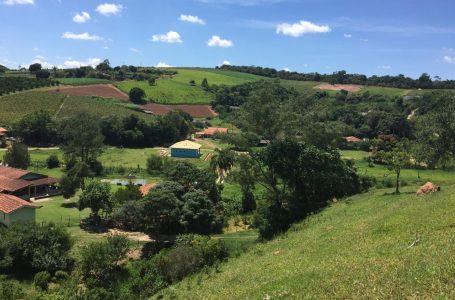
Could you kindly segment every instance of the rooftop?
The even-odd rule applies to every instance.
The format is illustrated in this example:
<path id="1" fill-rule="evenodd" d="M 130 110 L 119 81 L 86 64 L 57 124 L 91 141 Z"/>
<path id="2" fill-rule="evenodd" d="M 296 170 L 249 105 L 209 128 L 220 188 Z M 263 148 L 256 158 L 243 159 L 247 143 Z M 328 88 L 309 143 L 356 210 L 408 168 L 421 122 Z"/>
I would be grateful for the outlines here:
<path id="1" fill-rule="evenodd" d="M 200 132 L 197 132 L 197 134 L 214 135 L 216 133 L 228 133 L 228 128 L 216 127 L 209 127 Z"/>
<path id="2" fill-rule="evenodd" d="M 187 140 L 185 140 L 180 142 L 173 144 L 175 145 L 170 146 L 171 150 L 172 148 L 179 149 L 192 149 L 197 150 L 201 148 L 202 147 L 201 145 L 194 142 Z"/>
<path id="3" fill-rule="evenodd" d="M 24 207 L 39 208 L 39 206 L 37 206 L 29 202 L 15 196 L 0 193 L 0 211 L 4 213 L 8 214 Z"/>

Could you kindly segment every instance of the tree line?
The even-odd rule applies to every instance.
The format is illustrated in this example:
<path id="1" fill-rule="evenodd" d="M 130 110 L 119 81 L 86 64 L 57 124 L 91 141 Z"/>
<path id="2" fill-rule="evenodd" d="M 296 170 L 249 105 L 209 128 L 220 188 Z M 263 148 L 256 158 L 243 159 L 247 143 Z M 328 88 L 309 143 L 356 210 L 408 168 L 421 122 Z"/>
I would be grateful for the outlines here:
<path id="1" fill-rule="evenodd" d="M 441 80 L 441 77 L 436 76 L 432 79 L 427 73 L 423 73 L 418 79 L 413 79 L 402 74 L 394 76 L 389 75 L 381 76 L 374 75 L 369 77 L 361 74 L 350 74 L 343 70 L 335 72 L 331 74 L 321 74 L 316 72 L 310 73 L 303 73 L 281 70 L 277 70 L 273 68 L 265 68 L 257 66 L 243 66 L 223 65 L 218 69 L 247 73 L 272 78 L 277 78 L 289 80 L 327 82 L 333 84 L 353 84 L 373 86 L 389 87 L 410 89 L 414 88 L 429 89 L 450 89 L 455 88 L 455 80 Z"/>
<path id="2" fill-rule="evenodd" d="M 20 77 L 11 77 L 0 77 L 0 96 L 15 92 L 20 91 L 37 88 L 41 87 L 54 86 L 58 84 L 58 82 L 53 80 L 38 78 L 39 79 L 34 78 Z"/>

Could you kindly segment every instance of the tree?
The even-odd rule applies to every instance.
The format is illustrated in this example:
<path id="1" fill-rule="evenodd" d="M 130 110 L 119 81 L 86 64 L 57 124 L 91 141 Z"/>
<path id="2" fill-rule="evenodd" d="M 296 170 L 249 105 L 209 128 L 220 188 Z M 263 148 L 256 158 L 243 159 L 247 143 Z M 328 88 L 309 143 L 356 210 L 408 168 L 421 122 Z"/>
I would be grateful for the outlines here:
<path id="1" fill-rule="evenodd" d="M 16 142 L 14 142 L 7 150 L 3 158 L 3 162 L 9 166 L 14 168 L 27 169 L 30 163 L 30 156 L 28 151 L 28 147 L 24 144 Z"/>
<path id="2" fill-rule="evenodd" d="M 239 167 L 237 171 L 233 175 L 235 182 L 239 184 L 241 188 L 242 194 L 242 209 L 243 213 L 247 213 L 256 210 L 256 203 L 253 191 L 255 189 L 255 185 L 257 181 L 258 175 L 258 171 L 254 161 L 253 161 L 249 155 L 238 155 L 237 162 Z"/>
<path id="3" fill-rule="evenodd" d="M 145 96 L 145 93 L 143 89 L 137 87 L 133 87 L 130 91 L 129 94 L 129 98 L 131 102 L 136 103 L 142 103 Z"/>
<path id="4" fill-rule="evenodd" d="M 37 79 L 48 79 L 50 76 L 50 72 L 46 70 L 39 70 L 35 72 L 35 75 Z"/>
<path id="5" fill-rule="evenodd" d="M 101 182 L 96 180 L 90 180 L 84 188 L 80 197 L 79 198 L 79 210 L 82 210 L 86 208 L 91 208 L 93 218 L 97 223 L 99 219 L 99 212 L 103 210 L 104 212 L 108 213 L 112 211 L 112 206 L 110 186 L 108 183 Z"/>
<path id="6" fill-rule="evenodd" d="M 395 193 L 399 195 L 400 178 L 401 170 L 404 168 L 409 166 L 411 162 L 411 157 L 408 152 L 404 151 L 400 147 L 396 147 L 390 151 L 378 151 L 376 154 L 377 159 L 378 159 L 388 166 L 389 170 L 394 171 L 396 175 L 396 184 Z"/>
<path id="7" fill-rule="evenodd" d="M 201 86 L 203 90 L 207 91 L 211 88 L 210 87 L 206 78 L 205 77 L 202 81 Z"/>
<path id="8" fill-rule="evenodd" d="M 222 218 L 217 218 L 213 205 L 204 192 L 200 190 L 195 190 L 189 192 L 183 196 L 183 205 L 181 211 L 181 217 L 180 221 L 186 233 L 199 233 L 206 234 L 220 230 L 222 226 Z"/>
<path id="9" fill-rule="evenodd" d="M 42 70 L 42 65 L 39 63 L 33 63 L 35 64 L 31 64 L 29 67 L 29 71 L 32 73 L 35 73 L 41 70 Z"/>
<path id="10" fill-rule="evenodd" d="M 94 176 L 88 164 L 84 162 L 76 162 L 72 168 L 61 178 L 60 183 L 60 187 L 64 198 L 68 199 L 75 195 L 77 188 L 84 188 L 85 184 L 85 178 Z"/>
<path id="11" fill-rule="evenodd" d="M 60 166 L 60 162 L 57 155 L 53 154 L 48 157 L 46 161 L 47 168 L 51 169 L 56 168 L 58 168 Z"/>
<path id="12" fill-rule="evenodd" d="M 235 154 L 232 150 L 226 149 L 221 149 L 217 148 L 216 150 L 215 148 L 215 153 L 212 157 L 210 164 L 212 169 L 217 175 L 219 179 L 219 183 L 222 184 L 226 175 L 226 174 L 233 166 L 235 162 L 236 156 L 235 158 Z"/>
<path id="13" fill-rule="evenodd" d="M 106 59 L 105 60 L 96 66 L 96 70 L 103 72 L 107 72 L 111 70 L 110 60 Z"/>
<path id="14" fill-rule="evenodd" d="M 156 174 L 163 170 L 163 159 L 160 157 L 156 155 L 150 155 L 147 159 L 147 172 L 150 174 Z"/>
<path id="15" fill-rule="evenodd" d="M 196 84 L 195 80 L 190 80 L 189 82 L 190 86 L 195 86 Z"/>
<path id="16" fill-rule="evenodd" d="M 101 133 L 100 127 L 98 121 L 91 115 L 85 113 L 81 113 L 63 121 L 61 125 L 62 145 L 62 150 L 67 158 L 77 158 L 82 162 L 87 163 L 91 160 L 95 160 L 102 153 L 103 147 L 103 142 L 104 138 Z"/>
<path id="17" fill-rule="evenodd" d="M 156 78 L 154 77 L 152 77 L 148 79 L 149 86 L 155 86 L 156 84 Z"/>
<path id="18" fill-rule="evenodd" d="M 144 208 L 145 216 L 145 221 L 148 232 L 158 235 L 163 234 L 178 234 L 181 230 L 181 226 L 180 222 L 181 210 L 183 203 L 172 193 L 168 191 L 152 191 L 144 198 L 145 203 Z"/>
<path id="19" fill-rule="evenodd" d="M 57 132 L 57 123 L 55 119 L 48 111 L 40 110 L 26 115 L 12 125 L 12 130 L 16 136 L 22 138 L 25 143 L 29 145 L 44 146 L 52 145 L 57 142 L 58 135 Z"/>
<path id="20" fill-rule="evenodd" d="M 142 194 L 138 186 L 133 183 L 131 181 L 123 188 L 118 189 L 113 195 L 113 197 L 115 201 L 115 205 L 122 204 L 123 204 L 129 201 L 136 201 L 141 199 L 143 195 Z"/>

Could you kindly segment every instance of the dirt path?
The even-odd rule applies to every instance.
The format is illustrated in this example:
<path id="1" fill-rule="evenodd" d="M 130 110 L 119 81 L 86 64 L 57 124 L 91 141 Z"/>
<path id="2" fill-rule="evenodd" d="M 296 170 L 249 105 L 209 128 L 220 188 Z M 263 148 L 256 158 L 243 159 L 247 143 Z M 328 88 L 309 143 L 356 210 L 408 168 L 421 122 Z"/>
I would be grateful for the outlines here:
<path id="1" fill-rule="evenodd" d="M 359 85 L 343 84 L 334 84 L 322 83 L 324 84 L 320 84 L 314 87 L 314 89 L 326 90 L 330 90 L 337 91 L 345 90 L 349 92 L 359 92 L 362 88 L 364 86 Z"/>

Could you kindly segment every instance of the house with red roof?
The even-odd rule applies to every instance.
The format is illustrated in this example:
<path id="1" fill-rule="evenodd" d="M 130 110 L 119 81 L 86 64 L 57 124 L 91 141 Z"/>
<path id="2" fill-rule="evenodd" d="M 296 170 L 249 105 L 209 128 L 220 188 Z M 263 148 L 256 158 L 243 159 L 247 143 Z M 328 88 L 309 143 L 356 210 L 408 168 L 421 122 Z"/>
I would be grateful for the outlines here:
<path id="1" fill-rule="evenodd" d="M 33 204 L 16 196 L 0 193 L 0 223 L 6 226 L 10 226 L 14 224 L 19 223 L 35 222 L 36 210 L 39 206 Z"/>
<path id="2" fill-rule="evenodd" d="M 216 133 L 227 134 L 228 132 L 228 128 L 216 127 L 208 127 L 202 131 L 198 132 L 195 133 L 196 137 L 201 138 L 209 138 L 213 137 Z"/>
<path id="3" fill-rule="evenodd" d="M 358 138 L 354 136 L 346 136 L 348 137 L 344 137 L 344 138 L 347 142 L 354 143 L 362 142 L 363 140 Z"/>
<path id="4" fill-rule="evenodd" d="M 38 198 L 46 197 L 58 194 L 58 190 L 56 187 L 58 180 L 54 178 L 44 175 L 27 171 L 27 170 L 18 169 L 5 166 L 0 166 L 0 193 L 13 195 L 23 199 Z"/>

